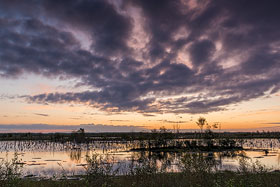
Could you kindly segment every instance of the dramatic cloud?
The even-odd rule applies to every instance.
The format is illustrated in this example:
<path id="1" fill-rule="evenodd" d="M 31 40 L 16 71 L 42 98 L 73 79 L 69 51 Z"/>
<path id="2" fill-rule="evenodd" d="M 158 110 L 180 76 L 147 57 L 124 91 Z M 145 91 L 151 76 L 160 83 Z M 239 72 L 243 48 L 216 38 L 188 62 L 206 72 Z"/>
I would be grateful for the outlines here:
<path id="1" fill-rule="evenodd" d="M 209 58 L 212 56 L 215 51 L 215 47 L 213 43 L 211 41 L 207 40 L 201 40 L 203 41 L 199 41 L 193 44 L 192 45 L 190 49 L 190 53 L 192 62 L 195 66 L 199 65 L 203 63 L 206 63 L 212 60 Z"/>
<path id="2" fill-rule="evenodd" d="M 215 111 L 226 110 L 229 105 L 276 93 L 280 87 L 280 25 L 279 20 L 280 14 L 278 1 L 265 2 L 261 0 L 209 1 L 183 0 L 179 1 L 165 0 L 122 0 L 118 1 L 104 0 L 50 0 L 36 1 L 2 0 L 0 4 L 0 76 L 7 78 L 19 78 L 25 73 L 32 73 L 48 77 L 75 78 L 80 79 L 79 85 L 86 85 L 90 89 L 84 92 L 50 93 L 44 93 L 37 95 L 24 96 L 28 102 L 45 103 L 83 103 L 99 109 L 112 112 L 133 111 L 141 113 L 145 116 L 150 116 L 154 113 L 205 113 Z"/>

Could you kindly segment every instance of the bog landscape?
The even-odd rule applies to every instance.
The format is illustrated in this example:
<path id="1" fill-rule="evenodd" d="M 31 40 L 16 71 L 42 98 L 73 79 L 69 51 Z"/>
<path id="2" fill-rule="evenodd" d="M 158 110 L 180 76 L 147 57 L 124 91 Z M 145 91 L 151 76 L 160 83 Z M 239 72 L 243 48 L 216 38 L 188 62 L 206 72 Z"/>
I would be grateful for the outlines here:
<path id="1" fill-rule="evenodd" d="M 130 187 L 272 187 L 280 185 L 280 2 L 275 0 L 73 0 L 0 0 L 0 186 L 41 187 L 65 186 Z"/>
<path id="2" fill-rule="evenodd" d="M 280 132 L 230 133 L 213 132 L 210 125 L 203 131 L 203 127 L 206 123 L 206 119 L 202 117 L 196 122 L 201 128 L 201 132 L 189 133 L 180 133 L 180 129 L 168 130 L 163 127 L 158 130 L 154 130 L 150 132 L 112 133 L 86 133 L 83 128 L 71 133 L 53 133 L 49 134 L 35 133 L 18 133 L 0 134 L 1 181 L 3 185 L 46 186 L 76 186 L 80 185 L 99 186 L 172 186 L 176 185 L 183 186 L 190 186 L 194 184 L 202 186 L 246 186 L 250 185 L 259 186 L 265 186 L 278 185 L 280 181 Z"/>

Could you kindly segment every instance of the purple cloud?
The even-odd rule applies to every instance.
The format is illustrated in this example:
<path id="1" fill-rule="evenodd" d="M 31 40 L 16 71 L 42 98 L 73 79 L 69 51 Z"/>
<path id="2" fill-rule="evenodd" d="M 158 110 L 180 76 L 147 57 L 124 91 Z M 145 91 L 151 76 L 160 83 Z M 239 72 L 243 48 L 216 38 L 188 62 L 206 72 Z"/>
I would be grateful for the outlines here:
<path id="1" fill-rule="evenodd" d="M 253 2 L 241 0 L 231 1 L 200 1 L 195 4 L 191 1 L 151 1 L 145 0 L 137 1 L 125 0 L 113 3 L 105 0 L 57 1 L 5 1 L 0 1 L 0 76 L 7 78 L 20 78 L 23 73 L 33 73 L 49 77 L 73 77 L 81 80 L 80 84 L 87 86 L 92 89 L 84 92 L 53 93 L 23 96 L 28 102 L 45 103 L 86 103 L 101 110 L 108 110 L 112 112 L 131 111 L 147 114 L 167 112 L 172 113 L 203 113 L 224 110 L 230 105 L 276 93 L 280 87 L 280 80 L 279 76 L 280 68 L 280 45 L 279 2 L 273 0 L 269 3 L 259 0 Z M 83 47 L 84 39 L 77 34 L 77 30 L 88 36 L 90 45 L 88 50 Z M 139 32 L 143 35 L 139 43 L 134 35 Z"/>

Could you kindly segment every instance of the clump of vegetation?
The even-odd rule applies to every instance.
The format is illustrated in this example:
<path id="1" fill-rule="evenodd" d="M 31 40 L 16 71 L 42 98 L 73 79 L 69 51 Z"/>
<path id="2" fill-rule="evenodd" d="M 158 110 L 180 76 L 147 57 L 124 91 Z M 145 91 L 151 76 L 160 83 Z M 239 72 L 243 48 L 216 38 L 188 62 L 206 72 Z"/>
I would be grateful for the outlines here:
<path id="1" fill-rule="evenodd" d="M 147 175 L 152 175 L 157 173 L 158 172 L 158 168 L 156 163 L 156 159 L 152 159 L 145 156 L 141 156 L 141 157 L 132 162 L 131 161 L 130 172 L 129 171 L 128 175 Z"/>
<path id="2" fill-rule="evenodd" d="M 21 160 L 19 160 L 17 152 L 16 154 L 15 152 L 14 157 L 11 161 L 6 160 L 2 160 L 0 163 L 0 182 L 1 182 L 7 186 L 14 186 L 18 184 L 20 179 L 21 173 L 22 168 L 23 166 L 21 162 Z"/>
<path id="3" fill-rule="evenodd" d="M 104 156 L 96 153 L 95 153 L 90 156 L 87 155 L 86 158 L 87 164 L 85 167 L 85 179 L 87 184 L 89 185 L 93 185 L 100 186 L 105 183 L 103 181 L 110 182 L 110 180 L 117 172 L 117 170 L 114 171 L 113 169 L 114 163 L 114 158 L 107 155 Z"/>
<path id="4" fill-rule="evenodd" d="M 212 157 L 204 157 L 203 153 L 199 152 L 197 153 L 188 153 L 183 156 L 181 160 L 181 168 L 182 172 L 187 173 L 194 173 L 198 174 L 211 173 L 215 167 L 216 166 L 217 166 L 215 159 Z"/>
<path id="5" fill-rule="evenodd" d="M 98 177 L 99 176 L 107 176 L 114 173 L 111 173 L 113 167 L 114 159 L 108 155 L 103 156 L 99 154 L 95 153 L 90 156 L 87 155 L 86 158 L 87 164 L 85 167 L 87 177 L 88 176 Z"/>
<path id="6" fill-rule="evenodd" d="M 236 143 L 236 141 L 228 137 L 224 138 L 221 134 L 213 131 L 221 127 L 221 123 L 216 122 L 212 125 L 208 123 L 204 117 L 200 117 L 196 123 L 201 129 L 200 133 L 194 133 L 196 139 L 180 141 L 183 139 L 185 139 L 185 137 L 178 133 L 173 133 L 167 130 L 164 126 L 158 130 L 160 131 L 154 130 L 150 133 L 150 137 L 146 137 L 149 139 L 139 139 L 139 146 L 135 146 L 135 147 L 129 150 L 133 151 L 140 151 L 163 152 L 177 152 L 200 151 L 223 151 L 232 149 L 237 150 L 242 150 L 243 148 Z M 204 127 L 206 127 L 204 132 L 203 129 Z"/>

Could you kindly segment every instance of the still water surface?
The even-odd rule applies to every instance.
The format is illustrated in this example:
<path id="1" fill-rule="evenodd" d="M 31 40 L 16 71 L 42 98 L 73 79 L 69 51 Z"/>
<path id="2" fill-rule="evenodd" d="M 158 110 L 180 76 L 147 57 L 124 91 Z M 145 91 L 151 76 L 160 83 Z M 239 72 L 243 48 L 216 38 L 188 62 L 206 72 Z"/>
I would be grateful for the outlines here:
<path id="1" fill-rule="evenodd" d="M 136 141 L 127 142 L 119 141 L 98 141 L 87 144 L 61 143 L 57 143 L 45 141 L 0 141 L 0 160 L 4 161 L 13 159 L 15 153 L 17 153 L 21 163 L 23 166 L 22 171 L 24 176 L 31 175 L 42 177 L 48 177 L 66 175 L 77 175 L 85 173 L 86 155 L 91 155 L 96 153 L 102 155 L 107 155 L 115 161 L 112 161 L 122 167 L 122 172 L 127 169 L 129 164 L 136 158 L 144 158 L 155 159 L 159 167 L 164 163 L 169 163 L 166 169 L 168 171 L 178 171 L 179 166 L 178 165 L 183 154 L 177 153 L 159 153 L 137 152 L 128 151 L 138 146 L 140 142 Z M 226 151 L 228 152 L 204 153 L 206 157 L 210 155 L 218 162 L 218 169 L 223 170 L 234 170 L 238 167 L 239 159 L 242 157 L 247 157 L 252 161 L 258 161 L 266 166 L 275 170 L 280 170 L 280 140 L 276 139 L 246 139 L 239 143 L 247 150 L 234 152 Z M 268 155 L 265 155 L 263 149 L 268 149 L 269 151 Z"/>

